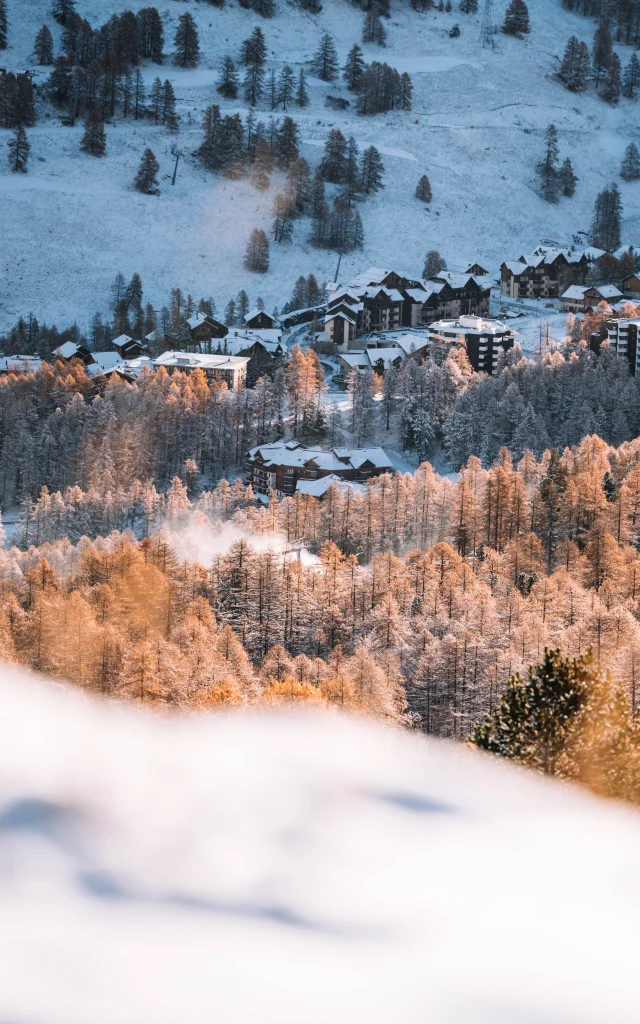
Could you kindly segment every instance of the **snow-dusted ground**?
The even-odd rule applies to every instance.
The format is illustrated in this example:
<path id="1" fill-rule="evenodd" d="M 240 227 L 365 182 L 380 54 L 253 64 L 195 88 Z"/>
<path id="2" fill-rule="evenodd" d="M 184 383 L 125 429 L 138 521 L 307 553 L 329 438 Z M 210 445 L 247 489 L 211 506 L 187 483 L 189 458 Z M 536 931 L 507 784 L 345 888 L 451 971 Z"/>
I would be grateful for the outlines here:
<path id="1" fill-rule="evenodd" d="M 337 1021 L 370 1024 L 635 1024 L 637 1017 L 637 925 L 639 913 L 640 816 L 558 784 L 552 785 L 457 747 L 328 715 L 220 715 L 161 719 L 123 707 L 100 705 L 54 685 L 37 683 L 6 666 L 0 672 L 0 1019 L 8 1024 L 212 1024 L 326 1024 Z"/>
<path id="2" fill-rule="evenodd" d="M 304 155 L 312 164 L 320 159 L 320 145 L 332 124 L 356 136 L 361 148 L 374 142 L 382 151 L 386 169 L 385 190 L 364 204 L 365 251 L 343 257 L 341 275 L 344 280 L 365 265 L 392 265 L 419 275 L 426 249 L 437 247 L 455 270 L 478 258 L 494 272 L 503 258 L 515 258 L 546 237 L 569 243 L 575 230 L 588 229 L 595 193 L 616 176 L 626 144 L 638 135 L 640 108 L 624 100 L 613 110 L 594 95 L 571 95 L 551 78 L 570 33 L 591 42 L 596 23 L 563 10 L 559 0 L 529 0 L 533 34 L 524 42 L 498 35 L 496 51 L 479 47 L 479 19 L 454 12 L 417 15 L 399 0 L 393 0 L 385 50 L 368 46 L 366 55 L 410 72 L 414 83 L 414 110 L 367 118 L 326 110 L 326 94 L 350 95 L 338 84 L 309 79 L 310 107 L 290 110 L 301 126 Z M 206 174 L 191 156 L 200 139 L 199 122 L 205 105 L 221 101 L 215 90 L 216 70 L 222 53 L 238 56 L 240 44 L 258 22 L 266 35 L 271 67 L 278 69 L 287 61 L 297 69 L 314 52 L 321 32 L 328 28 L 337 38 L 341 59 L 361 34 L 363 14 L 345 0 L 327 0 L 316 18 L 280 0 L 276 18 L 264 21 L 231 0 L 220 10 L 205 3 L 188 3 L 200 27 L 202 62 L 195 71 L 181 71 L 167 65 L 145 68 L 145 79 L 170 76 L 176 89 L 183 128 L 177 139 L 146 124 L 120 123 L 108 128 L 108 156 L 100 161 L 79 153 L 80 127 L 64 128 L 53 115 L 29 132 L 32 148 L 29 176 L 12 176 L 0 152 L 0 330 L 31 310 L 42 321 L 66 324 L 74 318 L 84 327 L 96 309 L 107 312 L 109 285 L 117 271 L 142 273 L 146 299 L 159 308 L 176 285 L 198 297 L 212 295 L 220 308 L 244 286 L 253 300 L 261 294 L 269 308 L 288 299 L 296 276 L 313 271 L 320 281 L 334 278 L 337 255 L 308 246 L 309 221 L 298 222 L 291 246 L 272 246 L 271 269 L 264 277 L 244 271 L 242 259 L 248 234 L 255 225 L 269 228 L 277 175 L 268 193 L 260 194 L 246 181 L 232 182 Z M 541 155 L 543 130 L 552 118 L 559 128 L 561 158 L 570 154 L 580 180 L 575 197 L 551 207 L 533 192 L 533 167 Z M 49 15 L 50 0 L 8 0 L 10 43 L 1 63 L 18 70 L 29 63 L 36 31 L 46 21 L 59 44 L 61 31 Z M 149 144 L 161 162 L 162 197 L 142 197 L 130 188 L 143 150 Z M 142 8 L 148 0 L 78 0 L 78 11 L 96 26 L 117 10 Z M 622 183 L 625 240 L 640 245 L 640 200 L 636 183 Z M 171 53 L 176 21 L 187 5 L 166 2 L 159 6 L 166 23 L 166 52 Z M 417 180 L 425 171 L 431 179 L 435 201 L 427 208 L 412 197 Z M 176 141 L 184 153 L 175 188 L 170 187 L 171 146 Z M 461 38 L 449 39 L 452 23 L 460 23 Z M 504 2 L 495 3 L 497 21 L 502 20 Z M 235 102 L 220 102 L 225 111 L 240 109 Z M 624 65 L 631 49 L 619 48 Z M 8 134 L 0 131 L 0 151 Z"/>

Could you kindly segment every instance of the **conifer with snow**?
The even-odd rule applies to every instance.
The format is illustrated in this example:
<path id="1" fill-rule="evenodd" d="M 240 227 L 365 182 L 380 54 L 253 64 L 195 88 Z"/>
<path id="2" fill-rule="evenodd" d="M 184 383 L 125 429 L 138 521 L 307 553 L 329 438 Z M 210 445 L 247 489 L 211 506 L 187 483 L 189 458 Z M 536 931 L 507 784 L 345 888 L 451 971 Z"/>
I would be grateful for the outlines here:
<path id="1" fill-rule="evenodd" d="M 366 13 L 363 27 L 362 40 L 364 44 L 370 44 L 374 43 L 380 46 L 384 46 L 386 41 L 386 33 L 379 14 L 377 6 L 374 3 Z"/>
<path id="2" fill-rule="evenodd" d="M 384 172 L 384 167 L 380 153 L 375 146 L 370 146 L 363 152 L 361 164 L 361 187 L 364 194 L 368 195 L 376 192 L 385 187 L 382 180 Z"/>
<path id="3" fill-rule="evenodd" d="M 249 37 L 242 43 L 241 62 L 246 68 L 243 89 L 245 100 L 254 106 L 260 101 L 264 88 L 264 72 L 267 51 L 263 33 L 257 26 Z"/>
<path id="4" fill-rule="evenodd" d="M 613 51 L 610 56 L 609 63 L 600 90 L 600 96 L 607 102 L 613 105 L 617 104 L 620 98 L 622 88 L 621 77 L 621 64 L 618 55 Z"/>
<path id="5" fill-rule="evenodd" d="M 8 144 L 9 153 L 7 158 L 11 172 L 27 173 L 27 165 L 30 151 L 30 147 L 24 127 L 20 124 L 13 132 Z"/>
<path id="6" fill-rule="evenodd" d="M 344 180 L 344 176 L 346 163 L 347 141 L 339 129 L 331 129 L 325 143 L 324 154 L 319 166 L 319 172 L 325 181 L 340 184 Z"/>
<path id="7" fill-rule="evenodd" d="M 621 167 L 620 174 L 623 179 L 627 181 L 631 181 L 640 179 L 640 153 L 635 143 L 630 143 L 626 148 Z"/>
<path id="8" fill-rule="evenodd" d="M 171 82 L 167 79 L 162 86 L 161 95 L 161 123 L 167 127 L 171 131 L 178 131 L 179 125 L 178 117 L 176 111 L 176 100 L 174 91 Z"/>
<path id="9" fill-rule="evenodd" d="M 199 61 L 199 41 L 197 27 L 193 17 L 188 11 L 178 17 L 178 26 L 176 31 L 174 43 L 175 47 L 174 64 L 181 67 L 196 67 Z"/>
<path id="10" fill-rule="evenodd" d="M 574 195 L 577 182 L 577 177 L 572 167 L 571 160 L 567 157 L 560 168 L 558 175 L 558 180 L 562 193 L 566 197 L 571 197 Z"/>
<path id="11" fill-rule="evenodd" d="M 435 278 L 441 271 L 446 270 L 446 262 L 437 250 L 429 250 L 426 255 L 422 275 L 424 279 L 429 280 Z"/>
<path id="12" fill-rule="evenodd" d="M 624 70 L 622 86 L 622 92 L 625 98 L 630 99 L 635 99 L 637 90 L 640 86 L 640 62 L 635 51 L 631 56 L 630 60 Z"/>
<path id="13" fill-rule="evenodd" d="M 620 247 L 620 239 L 622 207 L 618 185 L 614 182 L 600 192 L 596 199 L 590 235 L 591 244 L 608 252 L 612 252 Z"/>
<path id="14" fill-rule="evenodd" d="M 473 14 L 477 13 L 478 9 L 478 0 L 460 0 L 460 4 L 459 9 L 461 13 L 468 14 Z"/>
<path id="15" fill-rule="evenodd" d="M 557 164 L 558 156 L 558 141 L 557 130 L 554 124 L 550 124 L 547 128 L 545 142 L 545 154 L 537 169 L 540 179 L 542 197 L 549 203 L 557 202 L 559 193 L 558 170 Z"/>
<path id="16" fill-rule="evenodd" d="M 226 98 L 237 98 L 238 92 L 238 85 L 237 74 L 234 62 L 230 56 L 226 55 L 222 59 L 220 66 L 220 76 L 217 85 L 217 92 Z"/>
<path id="17" fill-rule="evenodd" d="M 595 82 L 596 88 L 599 87 L 601 79 L 609 67 L 611 57 L 613 53 L 610 29 L 606 19 L 602 19 L 599 24 L 595 32 L 592 56 L 592 71 Z"/>
<path id="18" fill-rule="evenodd" d="M 296 105 L 302 108 L 306 107 L 309 103 L 309 97 L 306 86 L 306 78 L 304 74 L 304 70 L 300 68 L 295 96 Z"/>
<path id="19" fill-rule="evenodd" d="M 104 126 L 104 122 L 97 111 L 91 111 L 87 116 L 85 120 L 85 127 L 81 142 L 80 147 L 84 152 L 95 157 L 101 157 L 105 155 L 106 149 L 106 138 Z"/>
<path id="20" fill-rule="evenodd" d="M 245 254 L 244 261 L 244 265 L 247 270 L 258 273 L 264 273 L 268 271 L 269 265 L 269 243 L 265 232 L 261 229 L 254 228 L 251 233 Z"/>
<path id="21" fill-rule="evenodd" d="M 314 75 L 324 81 L 334 81 L 338 76 L 339 66 L 336 47 L 333 38 L 329 33 L 325 32 L 322 37 L 318 48 L 311 63 L 311 70 Z"/>
<path id="22" fill-rule="evenodd" d="M 277 101 L 284 111 L 293 101 L 295 86 L 295 80 L 293 72 L 289 65 L 285 65 L 282 70 L 278 79 L 277 92 Z"/>
<path id="23" fill-rule="evenodd" d="M 579 41 L 576 36 L 571 36 L 567 43 L 559 73 L 559 77 L 567 89 L 576 92 L 582 92 L 588 88 L 591 72 L 591 68 L 588 48 L 586 43 Z"/>
<path id="24" fill-rule="evenodd" d="M 53 37 L 47 25 L 43 25 L 36 35 L 34 45 L 34 53 L 39 65 L 52 65 L 54 60 L 53 53 Z"/>
<path id="25" fill-rule="evenodd" d="M 416 187 L 415 196 L 424 203 L 430 203 L 432 200 L 432 192 L 429 180 L 427 175 L 422 175 Z"/>
<path id="26" fill-rule="evenodd" d="M 7 48 L 8 34 L 7 9 L 6 0 L 5 0 L 0 0 L 0 50 Z"/>
<path id="27" fill-rule="evenodd" d="M 154 154 L 150 148 L 146 148 L 142 157 L 139 169 L 135 179 L 134 186 L 138 191 L 148 195 L 160 195 L 157 177 L 159 169 L 159 164 Z"/>
<path id="28" fill-rule="evenodd" d="M 504 23 L 502 29 L 504 33 L 516 36 L 520 36 L 528 34 L 530 30 L 529 14 L 525 0 L 510 0 L 506 10 Z"/>
<path id="29" fill-rule="evenodd" d="M 354 44 L 349 51 L 342 73 L 344 80 L 351 91 L 357 91 L 363 78 L 366 66 L 361 48 L 358 44 Z"/>

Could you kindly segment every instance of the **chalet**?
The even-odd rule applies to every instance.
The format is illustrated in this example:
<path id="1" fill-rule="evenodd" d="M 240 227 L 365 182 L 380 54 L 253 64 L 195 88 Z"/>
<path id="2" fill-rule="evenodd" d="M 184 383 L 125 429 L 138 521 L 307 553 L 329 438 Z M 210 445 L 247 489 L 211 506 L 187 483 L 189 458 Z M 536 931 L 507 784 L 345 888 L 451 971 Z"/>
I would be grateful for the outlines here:
<path id="1" fill-rule="evenodd" d="M 247 328 L 256 330 L 265 328 L 270 329 L 278 328 L 280 325 L 278 319 L 265 311 L 255 308 L 244 316 L 244 322 Z"/>
<path id="2" fill-rule="evenodd" d="M 218 351 L 233 356 L 247 356 L 248 360 L 246 386 L 253 386 L 259 377 L 271 374 L 275 366 L 284 359 L 286 352 L 286 345 L 281 339 L 281 329 L 248 330 L 231 328 L 228 335 L 220 341 Z"/>
<path id="3" fill-rule="evenodd" d="M 526 298 L 557 298 L 572 284 L 584 285 L 589 267 L 589 261 L 584 253 L 565 249 L 552 249 L 541 246 L 532 253 L 520 256 L 517 260 L 503 263 L 501 267 L 500 279 L 502 295 L 513 299 Z"/>
<path id="4" fill-rule="evenodd" d="M 590 342 L 590 349 L 599 355 L 603 341 L 608 342 L 613 352 L 620 358 L 627 360 L 632 377 L 640 374 L 640 316 L 632 318 L 608 319 L 601 324 L 599 331 L 591 335 Z"/>
<path id="5" fill-rule="evenodd" d="M 156 369 L 164 368 L 170 374 L 178 371 L 186 373 L 191 373 L 198 369 L 203 370 L 209 380 L 219 379 L 225 382 L 230 390 L 236 390 L 245 385 L 247 366 L 249 361 L 248 357 L 239 357 L 220 354 L 198 354 L 176 351 L 168 351 L 152 361 L 152 366 Z"/>
<path id="6" fill-rule="evenodd" d="M 291 496 L 296 491 L 299 481 L 312 482 L 332 475 L 341 480 L 360 482 L 379 474 L 392 471 L 392 464 L 383 449 L 378 447 L 363 449 L 336 448 L 327 450 L 314 446 L 305 446 L 296 441 L 278 441 L 274 443 L 257 446 L 247 453 L 246 460 L 248 479 L 257 494 L 266 495 L 275 490 L 279 497 Z"/>
<path id="7" fill-rule="evenodd" d="M 339 354 L 339 363 L 341 374 L 346 377 L 355 370 L 359 372 L 372 371 L 382 376 L 392 366 L 397 369 L 407 357 L 422 359 L 429 355 L 431 341 L 426 331 L 410 331 L 382 332 L 371 334 L 366 340 L 366 349 Z"/>
<path id="8" fill-rule="evenodd" d="M 8 356 L 0 356 L 0 375 L 37 372 L 40 368 L 42 364 L 42 360 L 38 357 L 30 355 L 24 355 L 17 354 Z"/>
<path id="9" fill-rule="evenodd" d="M 53 351 L 54 357 L 68 363 L 73 359 L 78 359 L 86 365 L 89 365 L 94 362 L 93 355 L 86 346 L 69 341 L 67 341 Z"/>
<path id="10" fill-rule="evenodd" d="M 465 273 L 478 277 L 484 277 L 488 276 L 489 271 L 477 262 L 468 267 Z"/>
<path id="11" fill-rule="evenodd" d="M 516 333 L 501 321 L 468 315 L 464 315 L 454 320 L 440 320 L 429 325 L 429 338 L 433 343 L 440 339 L 446 342 L 464 341 L 469 362 L 475 371 L 493 375 L 496 371 L 498 357 L 501 351 L 505 352 L 513 347 Z"/>
<path id="12" fill-rule="evenodd" d="M 595 286 L 572 285 L 563 293 L 562 298 L 565 309 L 570 312 L 588 312 L 596 308 L 600 302 L 614 303 L 622 299 L 622 294 L 616 286 L 611 284 Z"/>
<path id="13" fill-rule="evenodd" d="M 114 348 L 121 359 L 132 359 L 141 355 L 146 350 L 147 346 L 140 341 L 135 340 L 123 333 L 112 341 Z"/>
<path id="14" fill-rule="evenodd" d="M 640 299 L 640 274 L 631 274 L 622 281 L 622 289 L 625 296 L 629 296 L 636 299 Z"/>
<path id="15" fill-rule="evenodd" d="M 178 329 L 171 329 L 164 334 L 164 343 L 171 346 L 183 344 L 198 351 L 207 353 L 213 351 L 217 346 L 217 341 L 227 335 L 229 328 L 207 313 L 199 313 L 187 319 Z"/>
<path id="16" fill-rule="evenodd" d="M 485 314 L 489 308 L 490 284 L 486 278 L 477 278 L 471 274 L 453 274 L 443 271 L 436 279 L 425 281 L 401 275 L 396 272 L 379 268 L 369 268 L 350 282 L 347 286 L 330 285 L 324 325 L 325 341 L 334 344 L 340 353 L 359 347 L 357 339 L 371 332 L 408 329 L 444 316 L 456 316 L 467 313 Z"/>

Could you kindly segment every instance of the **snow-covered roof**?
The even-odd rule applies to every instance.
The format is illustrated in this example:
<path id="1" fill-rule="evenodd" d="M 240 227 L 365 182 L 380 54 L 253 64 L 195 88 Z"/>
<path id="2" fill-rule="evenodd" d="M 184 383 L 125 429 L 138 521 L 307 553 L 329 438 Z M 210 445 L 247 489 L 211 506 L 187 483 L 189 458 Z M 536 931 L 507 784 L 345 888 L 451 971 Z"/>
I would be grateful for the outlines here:
<path id="1" fill-rule="evenodd" d="M 521 261 L 510 261 L 503 264 L 507 269 L 513 276 L 519 276 L 525 272 L 528 268 L 528 266 L 525 262 Z"/>
<path id="2" fill-rule="evenodd" d="M 339 318 L 345 320 L 351 324 L 355 325 L 357 322 L 356 310 L 352 315 L 345 310 L 340 309 L 334 312 L 326 314 L 324 318 L 324 322 L 325 324 Z"/>
<path id="3" fill-rule="evenodd" d="M 77 354 L 79 346 L 75 343 L 71 341 L 67 341 L 54 350 L 54 355 L 59 356 L 65 359 L 71 359 Z"/>
<path id="4" fill-rule="evenodd" d="M 327 450 L 314 446 L 307 447 L 296 443 L 294 447 L 282 441 L 255 447 L 248 452 L 251 459 L 260 456 L 266 466 L 278 465 L 292 468 L 315 467 L 322 470 L 331 472 L 347 470 L 351 468 L 358 469 L 368 460 L 377 468 L 391 468 L 392 464 L 382 448 L 357 449 L 353 448 L 338 448 Z"/>
<path id="5" fill-rule="evenodd" d="M 4 357 L 0 357 L 0 372 L 34 372 L 41 367 L 42 361 L 39 357 L 28 355 L 12 355 Z"/>
<path id="6" fill-rule="evenodd" d="M 488 320 L 472 315 L 464 315 L 456 319 L 436 321 L 429 325 L 430 335 L 445 332 L 457 331 L 462 334 L 499 335 L 506 333 L 512 335 L 516 333 L 512 329 L 502 322 L 494 319 Z"/>
<path id="7" fill-rule="evenodd" d="M 330 307 L 336 305 L 339 301 L 343 301 L 349 304 L 360 304 L 361 293 L 351 288 L 338 286 L 335 291 L 330 294 L 328 305 Z"/>
<path id="8" fill-rule="evenodd" d="M 378 447 L 360 449 L 358 448 L 334 448 L 335 453 L 340 459 L 350 462 L 353 467 L 357 469 L 361 467 L 366 461 L 370 462 L 377 468 L 392 468 L 392 463 L 383 448 Z"/>
<path id="9" fill-rule="evenodd" d="M 404 358 L 404 352 L 398 347 L 392 347 L 388 348 L 368 348 L 366 353 L 372 366 L 381 361 L 386 369 L 393 361 Z"/>
<path id="10" fill-rule="evenodd" d="M 315 480 L 297 480 L 296 491 L 307 496 L 319 498 L 325 495 L 332 485 L 336 486 L 342 491 L 348 490 L 354 493 L 363 493 L 364 489 L 363 485 L 352 481 L 344 480 L 333 473 Z"/>
<path id="11" fill-rule="evenodd" d="M 243 328 L 231 328 L 227 336 L 219 341 L 219 347 L 232 355 L 259 343 L 271 354 L 275 353 L 280 345 L 283 332 L 278 328 L 251 329 Z"/>
<path id="12" fill-rule="evenodd" d="M 359 274 L 349 282 L 350 287 L 358 288 L 365 287 L 372 284 L 378 284 L 390 274 L 392 270 L 376 267 L 371 267 Z"/>
<path id="13" fill-rule="evenodd" d="M 196 328 L 207 321 L 208 314 L 204 313 L 198 313 L 191 317 L 186 321 L 188 325 L 192 330 Z"/>
<path id="14" fill-rule="evenodd" d="M 133 341 L 131 337 L 124 333 L 119 336 L 112 341 L 113 345 L 119 347 L 123 347 Z"/>
<path id="15" fill-rule="evenodd" d="M 623 255 L 627 254 L 633 251 L 634 247 L 631 245 L 621 245 L 613 254 L 616 259 L 621 259 Z"/>
<path id="16" fill-rule="evenodd" d="M 562 299 L 571 300 L 582 300 L 587 289 L 588 286 L 572 285 L 561 295 Z"/>
<path id="17" fill-rule="evenodd" d="M 238 370 L 245 366 L 249 361 L 248 357 L 240 357 L 221 354 L 211 354 L 189 353 L 177 351 L 167 351 L 152 361 L 155 368 L 168 367 L 186 370 L 190 369 L 201 368 L 205 370 Z"/>
<path id="18" fill-rule="evenodd" d="M 406 293 L 413 299 L 418 302 L 424 302 L 428 294 L 424 287 L 406 288 Z"/>
<path id="19" fill-rule="evenodd" d="M 92 352 L 94 363 L 100 371 L 112 370 L 114 367 L 122 362 L 122 358 L 117 351 L 106 351 L 102 352 Z"/>
<path id="20" fill-rule="evenodd" d="M 611 298 L 616 299 L 622 297 L 622 292 L 613 284 L 592 286 L 593 290 L 597 292 L 603 299 L 607 299 Z"/>
<path id="21" fill-rule="evenodd" d="M 433 293 L 439 294 L 444 289 L 446 282 L 443 280 L 429 279 L 424 281 L 424 288 L 428 298 Z"/>
<path id="22" fill-rule="evenodd" d="M 344 354 L 340 354 L 340 360 L 347 363 L 349 365 L 354 369 L 365 369 L 370 368 L 371 364 L 368 353 L 363 351 L 364 352 L 353 352 Z"/>
<path id="23" fill-rule="evenodd" d="M 428 336 L 411 334 L 408 333 L 396 339 L 396 343 L 406 356 L 429 345 L 429 340 Z"/>
<path id="24" fill-rule="evenodd" d="M 255 307 L 249 312 L 244 316 L 244 321 L 248 322 L 257 317 L 261 315 L 266 317 L 273 323 L 279 323 L 278 319 L 273 316 L 265 311 Z"/>

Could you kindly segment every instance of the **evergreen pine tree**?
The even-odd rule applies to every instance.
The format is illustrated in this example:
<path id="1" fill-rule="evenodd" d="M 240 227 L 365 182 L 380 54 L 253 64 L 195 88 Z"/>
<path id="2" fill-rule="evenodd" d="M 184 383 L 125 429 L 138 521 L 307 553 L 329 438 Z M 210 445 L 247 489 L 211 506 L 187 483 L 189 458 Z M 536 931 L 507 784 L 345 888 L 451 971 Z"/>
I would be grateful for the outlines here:
<path id="1" fill-rule="evenodd" d="M 7 48 L 8 36 L 8 32 L 7 11 L 6 0 L 0 0 L 0 50 Z"/>
<path id="2" fill-rule="evenodd" d="M 277 103 L 281 105 L 284 111 L 293 101 L 295 86 L 295 80 L 293 72 L 289 65 L 285 65 L 280 74 L 277 87 Z"/>
<path id="3" fill-rule="evenodd" d="M 601 78 L 608 68 L 613 51 L 612 46 L 611 34 L 607 22 L 604 20 L 599 23 L 594 36 L 592 64 L 593 75 L 597 89 L 600 83 Z"/>
<path id="4" fill-rule="evenodd" d="M 504 23 L 502 29 L 503 33 L 519 36 L 528 34 L 530 30 L 529 15 L 527 6 L 524 0 L 510 0 L 506 10 Z"/>
<path id="5" fill-rule="evenodd" d="M 8 159 L 10 170 L 14 172 L 27 173 L 27 166 L 30 149 L 30 145 L 27 138 L 26 132 L 23 126 L 19 125 L 14 131 L 8 143 L 9 154 Z"/>
<path id="6" fill-rule="evenodd" d="M 588 87 L 591 72 L 588 48 L 586 43 L 579 41 L 576 36 L 571 36 L 567 43 L 559 73 L 559 77 L 567 89 L 576 92 L 585 91 Z"/>
<path id="7" fill-rule="evenodd" d="M 326 142 L 323 157 L 319 166 L 319 171 L 325 181 L 341 184 L 344 178 L 346 159 L 347 142 L 340 129 L 331 129 Z"/>
<path id="8" fill-rule="evenodd" d="M 154 154 L 148 147 L 144 152 L 134 184 L 135 189 L 147 195 L 159 195 L 160 192 L 157 179 L 157 174 L 159 170 L 159 164 Z"/>
<path id="9" fill-rule="evenodd" d="M 377 192 L 384 187 L 382 180 L 384 170 L 384 166 L 379 152 L 374 146 L 370 146 L 363 153 L 361 167 L 361 183 L 362 191 L 367 195 Z"/>
<path id="10" fill-rule="evenodd" d="M 417 198 L 426 203 L 430 203 L 432 200 L 432 192 L 429 180 L 427 175 L 423 175 L 420 179 L 416 188 L 415 194 Z"/>
<path id="11" fill-rule="evenodd" d="M 244 289 L 241 289 L 237 296 L 236 305 L 237 316 L 240 322 L 243 323 L 245 317 L 249 311 L 250 305 L 249 297 Z"/>
<path id="12" fill-rule="evenodd" d="M 306 107 L 309 103 L 309 96 L 306 87 L 306 80 L 303 69 L 300 68 L 297 87 L 296 90 L 296 104 L 301 108 Z"/>
<path id="13" fill-rule="evenodd" d="M 461 13 L 469 14 L 473 14 L 477 13 L 478 9 L 478 0 L 461 0 L 459 9 Z"/>
<path id="14" fill-rule="evenodd" d="M 232 326 L 236 323 L 237 319 L 236 306 L 235 302 L 232 298 L 228 303 L 226 307 L 225 314 L 225 322 L 224 320 L 226 326 Z"/>
<path id="15" fill-rule="evenodd" d="M 559 189 L 557 161 L 558 157 L 558 139 L 556 126 L 552 124 L 547 127 L 546 136 L 545 157 L 537 167 L 540 178 L 542 197 L 548 202 L 553 203 L 557 202 Z"/>
<path id="16" fill-rule="evenodd" d="M 277 194 L 274 200 L 274 213 L 273 232 L 274 240 L 280 243 L 290 241 L 293 229 L 293 221 L 290 201 L 287 195 Z"/>
<path id="17" fill-rule="evenodd" d="M 176 112 L 176 103 L 175 94 L 170 80 L 165 80 L 162 90 L 162 99 L 161 97 L 162 109 L 161 118 L 162 124 L 167 126 L 170 131 L 177 131 L 179 126 L 178 119 Z"/>
<path id="18" fill-rule="evenodd" d="M 150 117 L 156 125 L 162 122 L 163 98 L 163 86 L 160 78 L 156 77 L 152 85 L 149 100 L 150 100 L 148 113 Z"/>
<path id="19" fill-rule="evenodd" d="M 196 67 L 199 61 L 199 43 L 197 27 L 194 18 L 188 11 L 178 17 L 178 26 L 176 31 L 174 43 L 175 47 L 174 64 L 181 67 Z"/>
<path id="20" fill-rule="evenodd" d="M 600 91 L 600 95 L 602 99 L 614 105 L 618 103 L 620 96 L 622 87 L 621 78 L 621 64 L 618 55 L 612 51 Z"/>
<path id="21" fill-rule="evenodd" d="M 349 52 L 342 72 L 344 80 L 351 91 L 357 91 L 363 78 L 366 66 L 361 48 L 358 44 L 354 44 Z"/>
<path id="22" fill-rule="evenodd" d="M 290 116 L 284 116 L 279 126 L 276 134 L 275 143 L 275 154 L 278 165 L 281 169 L 286 169 L 299 157 L 299 138 L 297 124 Z"/>
<path id="23" fill-rule="evenodd" d="M 623 179 L 629 181 L 640 179 L 640 153 L 635 143 L 631 143 L 627 146 L 621 167 L 620 174 Z"/>
<path id="24" fill-rule="evenodd" d="M 590 236 L 591 244 L 608 252 L 613 252 L 620 247 L 620 226 L 622 209 L 619 191 L 616 183 L 612 183 L 597 196 L 595 204 Z"/>
<path id="25" fill-rule="evenodd" d="M 337 53 L 334 41 L 330 34 L 325 32 L 322 37 L 319 47 L 311 63 L 311 69 L 313 74 L 324 81 L 332 81 L 336 79 L 338 75 L 339 67 Z"/>
<path id="26" fill-rule="evenodd" d="M 427 252 L 423 269 L 423 279 L 430 280 L 436 278 L 439 273 L 446 269 L 446 263 L 437 250 L 431 250 Z"/>
<path id="27" fill-rule="evenodd" d="M 636 91 L 640 85 L 640 61 L 634 51 L 628 64 L 625 69 L 623 77 L 623 95 L 628 99 L 635 99 Z"/>
<path id="28" fill-rule="evenodd" d="M 76 0 L 52 0 L 51 12 L 56 21 L 65 26 L 75 15 Z"/>
<path id="29" fill-rule="evenodd" d="M 134 119 L 137 120 L 143 117 L 146 112 L 144 104 L 145 98 L 145 92 L 144 81 L 140 69 L 136 69 L 133 86 L 132 106 Z"/>
<path id="30" fill-rule="evenodd" d="M 244 263 L 245 268 L 250 271 L 260 273 L 266 273 L 269 267 L 269 243 L 265 233 L 262 229 L 258 229 L 254 228 L 251 233 L 245 254 Z"/>
<path id="31" fill-rule="evenodd" d="M 34 46 L 34 54 L 40 65 L 52 65 L 54 61 L 53 52 L 53 37 L 47 25 L 43 25 L 36 35 Z"/>
<path id="32" fill-rule="evenodd" d="M 217 92 L 227 98 L 236 98 L 238 94 L 238 89 L 237 74 L 234 62 L 230 56 L 224 56 L 220 66 L 220 77 L 217 86 Z"/>
<path id="33" fill-rule="evenodd" d="M 571 197 L 574 195 L 577 182 L 577 177 L 574 172 L 570 159 L 566 158 L 559 170 L 558 175 L 558 180 L 562 193 L 566 197 Z"/>
<path id="34" fill-rule="evenodd" d="M 105 155 L 106 149 L 106 138 L 105 134 L 104 123 L 98 112 L 94 110 L 88 113 L 85 120 L 85 128 L 80 145 L 81 149 L 88 154 L 97 157 L 101 157 Z"/>
<path id="35" fill-rule="evenodd" d="M 347 142 L 345 165 L 342 180 L 343 186 L 340 195 L 342 201 L 348 208 L 361 196 L 362 186 L 362 178 L 358 163 L 358 157 L 359 153 L 357 143 L 352 135 Z"/>

